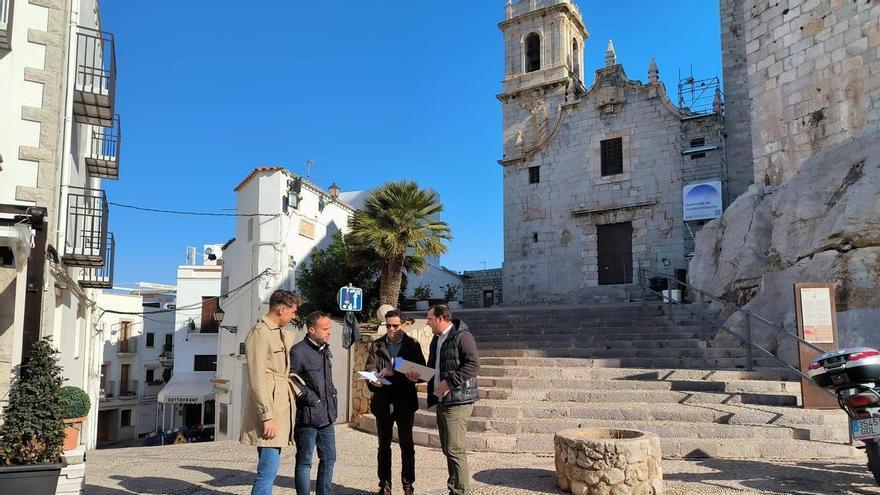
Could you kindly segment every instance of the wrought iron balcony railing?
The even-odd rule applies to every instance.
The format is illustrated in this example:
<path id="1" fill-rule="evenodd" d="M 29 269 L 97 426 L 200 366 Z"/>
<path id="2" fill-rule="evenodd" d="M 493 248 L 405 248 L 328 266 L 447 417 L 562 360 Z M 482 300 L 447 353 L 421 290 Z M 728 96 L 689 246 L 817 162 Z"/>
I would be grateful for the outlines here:
<path id="1" fill-rule="evenodd" d="M 136 353 L 138 348 L 137 345 L 138 341 L 137 337 L 129 337 L 124 339 L 120 339 L 117 343 L 117 354 L 132 354 Z"/>
<path id="2" fill-rule="evenodd" d="M 121 143 L 121 127 L 119 115 L 114 116 L 112 127 L 93 127 L 85 160 L 89 173 L 92 177 L 115 180 L 119 178 L 119 155 Z"/>
<path id="3" fill-rule="evenodd" d="M 114 398 L 116 394 L 116 381 L 103 381 L 100 386 L 99 397 L 100 400 L 108 400 Z"/>
<path id="4" fill-rule="evenodd" d="M 118 397 L 121 399 L 137 397 L 138 395 L 138 380 L 126 380 L 119 382 L 119 388 Z"/>
<path id="5" fill-rule="evenodd" d="M 0 49 L 5 50 L 11 50 L 12 19 L 12 0 L 0 0 Z"/>
<path id="6" fill-rule="evenodd" d="M 71 191 L 68 195 L 66 236 L 64 253 L 61 259 L 69 266 L 77 266 L 99 268 L 104 266 L 107 253 L 108 235 L 107 229 L 109 210 L 106 195 L 103 190 L 70 187 Z"/>
<path id="7" fill-rule="evenodd" d="M 112 233 L 108 233 L 107 248 L 103 267 L 97 268 L 86 267 L 81 269 L 81 275 L 79 279 L 79 285 L 83 288 L 112 288 L 115 259 L 115 240 Z"/>
<path id="8" fill-rule="evenodd" d="M 113 34 L 79 26 L 77 30 L 76 77 L 74 95 L 74 112 L 77 122 L 105 127 L 112 127 L 114 118 L 116 75 L 115 43 Z"/>

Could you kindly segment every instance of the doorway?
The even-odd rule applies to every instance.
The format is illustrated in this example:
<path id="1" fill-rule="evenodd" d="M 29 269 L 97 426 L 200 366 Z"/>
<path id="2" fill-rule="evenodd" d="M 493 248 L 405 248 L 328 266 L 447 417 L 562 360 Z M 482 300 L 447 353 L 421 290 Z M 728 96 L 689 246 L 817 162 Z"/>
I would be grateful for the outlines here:
<path id="1" fill-rule="evenodd" d="M 598 251 L 598 285 L 606 285 L 632 283 L 632 226 L 631 222 L 613 224 L 597 225 Z"/>
<path id="2" fill-rule="evenodd" d="M 491 307 L 494 305 L 495 298 L 494 294 L 494 290 L 483 290 L 483 302 L 482 307 L 486 308 Z"/>

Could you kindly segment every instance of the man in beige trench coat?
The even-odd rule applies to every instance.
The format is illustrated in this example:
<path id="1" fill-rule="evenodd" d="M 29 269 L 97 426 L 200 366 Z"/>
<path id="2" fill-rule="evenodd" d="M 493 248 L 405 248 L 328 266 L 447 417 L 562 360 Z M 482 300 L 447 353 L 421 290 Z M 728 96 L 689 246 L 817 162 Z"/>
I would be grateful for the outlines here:
<path id="1" fill-rule="evenodd" d="M 294 293 L 278 289 L 270 296 L 269 311 L 252 329 L 245 340 L 245 349 L 249 387 L 243 415 L 240 442 L 246 445 L 256 446 L 258 450 L 257 476 L 251 492 L 252 495 L 271 495 L 279 466 L 281 448 L 293 444 L 292 429 L 296 396 L 303 394 L 307 402 L 318 399 L 304 387 L 299 387 L 298 378 L 289 376 L 290 364 L 289 352 L 294 343 L 294 334 L 292 330 L 285 329 L 296 316 L 301 300 Z"/>

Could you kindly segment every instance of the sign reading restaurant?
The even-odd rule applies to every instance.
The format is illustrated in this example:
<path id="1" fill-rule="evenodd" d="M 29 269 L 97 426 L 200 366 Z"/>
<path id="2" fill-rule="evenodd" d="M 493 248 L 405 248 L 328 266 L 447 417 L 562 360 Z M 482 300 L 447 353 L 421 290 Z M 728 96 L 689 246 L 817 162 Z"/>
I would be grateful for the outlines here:
<path id="1" fill-rule="evenodd" d="M 720 217 L 722 212 L 722 187 L 720 181 L 706 181 L 708 182 L 697 183 L 686 185 L 683 189 L 683 217 L 684 221 L 706 220 Z"/>
<path id="2" fill-rule="evenodd" d="M 196 397 L 168 397 L 166 401 L 168 403 L 192 404 L 196 404 L 201 402 L 200 398 Z"/>

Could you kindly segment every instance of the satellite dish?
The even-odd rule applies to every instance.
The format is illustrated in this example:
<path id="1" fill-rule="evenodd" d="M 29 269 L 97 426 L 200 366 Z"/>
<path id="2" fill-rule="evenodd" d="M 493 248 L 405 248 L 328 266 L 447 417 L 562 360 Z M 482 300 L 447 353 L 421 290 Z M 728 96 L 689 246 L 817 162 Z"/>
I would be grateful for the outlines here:
<path id="1" fill-rule="evenodd" d="M 213 254 L 213 249 L 210 247 L 206 247 L 205 250 L 205 255 L 209 256 Z"/>

